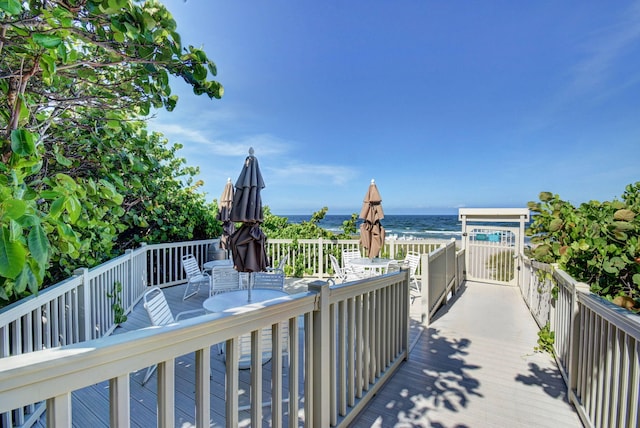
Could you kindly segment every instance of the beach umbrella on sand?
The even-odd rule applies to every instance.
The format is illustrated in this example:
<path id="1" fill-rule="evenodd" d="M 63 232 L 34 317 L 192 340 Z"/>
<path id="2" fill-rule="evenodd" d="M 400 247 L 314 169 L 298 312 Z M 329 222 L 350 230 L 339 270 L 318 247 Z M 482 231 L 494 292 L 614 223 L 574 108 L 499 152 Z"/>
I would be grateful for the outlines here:
<path id="1" fill-rule="evenodd" d="M 363 204 L 359 218 L 364 220 L 360 227 L 360 243 L 367 251 L 367 257 L 372 258 L 377 257 L 384 243 L 385 235 L 385 231 L 380 222 L 384 217 L 384 214 L 381 203 L 382 200 L 374 180 L 372 179 L 369 187 L 364 199 Z"/>
<path id="2" fill-rule="evenodd" d="M 235 231 L 235 223 L 230 219 L 232 204 L 233 204 L 234 188 L 230 177 L 228 179 L 220 199 L 219 208 L 217 216 L 217 220 L 222 222 L 223 231 L 220 242 L 220 248 L 229 251 L 230 249 L 230 245 L 229 241 L 230 237 Z"/>
<path id="3" fill-rule="evenodd" d="M 265 247 L 265 236 L 260 227 L 263 217 L 262 205 L 260 192 L 265 185 L 260 172 L 257 159 L 253 155 L 255 151 L 251 147 L 241 172 L 235 184 L 235 191 L 230 216 L 230 221 L 243 223 L 241 227 L 230 236 L 230 243 L 235 268 L 240 272 L 257 272 L 265 270 L 267 263 L 267 259 Z"/>

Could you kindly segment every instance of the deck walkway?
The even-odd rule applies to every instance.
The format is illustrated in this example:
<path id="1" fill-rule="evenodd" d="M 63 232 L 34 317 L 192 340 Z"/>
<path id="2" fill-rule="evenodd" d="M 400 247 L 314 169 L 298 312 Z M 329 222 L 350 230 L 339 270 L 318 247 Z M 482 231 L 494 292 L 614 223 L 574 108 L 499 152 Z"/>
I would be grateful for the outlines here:
<path id="1" fill-rule="evenodd" d="M 582 427 L 578 417 L 566 398 L 566 389 L 555 364 L 548 355 L 533 352 L 537 339 L 537 328 L 516 288 L 469 282 L 449 305 L 439 313 L 427 330 L 419 321 L 418 301 L 411 306 L 410 343 L 414 345 L 409 359 L 379 392 L 362 414 L 351 426 L 356 427 L 554 427 Z M 103 383 L 73 393 L 73 426 L 109 427 L 108 386 Z M 146 371 L 142 370 L 131 374 L 131 393 L 136 399 L 131 401 L 131 426 L 153 427 L 155 419 L 156 388 L 154 378 L 144 387 L 139 384 Z M 181 369 L 176 370 L 176 426 L 193 426 L 193 356 L 187 355 L 175 361 Z M 182 301 L 183 287 L 177 286 L 165 289 L 165 295 L 174 313 L 201 307 L 206 291 Z M 114 334 L 146 327 L 151 324 L 140 302 Z M 212 394 L 220 400 L 224 384 L 224 361 L 212 352 Z M 224 408 L 212 406 L 211 426 L 224 426 Z M 289 279 L 286 288 L 290 294 L 306 290 L 307 281 Z M 248 401 L 248 371 L 241 371 L 240 388 L 247 390 L 238 397 L 241 405 Z M 264 367 L 268 372 L 270 363 Z"/>
<path id="2" fill-rule="evenodd" d="M 450 304 L 439 312 L 411 351 L 410 358 L 380 391 L 352 426 L 357 427 L 437 427 L 445 428 L 480 427 L 583 427 L 573 407 L 567 400 L 567 391 L 556 364 L 548 354 L 533 352 L 537 342 L 537 327 L 520 295 L 518 288 L 477 283 L 467 283 Z"/>

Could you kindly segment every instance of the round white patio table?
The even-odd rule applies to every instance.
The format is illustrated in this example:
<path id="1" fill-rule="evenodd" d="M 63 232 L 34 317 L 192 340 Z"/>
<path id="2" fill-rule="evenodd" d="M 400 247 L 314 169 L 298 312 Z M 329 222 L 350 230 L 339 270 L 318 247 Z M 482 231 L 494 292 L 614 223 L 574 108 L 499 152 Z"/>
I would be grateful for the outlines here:
<path id="1" fill-rule="evenodd" d="M 208 298 L 203 303 L 203 308 L 209 312 L 238 312 L 237 310 L 231 311 L 231 309 L 243 307 L 263 302 L 269 300 L 289 295 L 288 293 L 279 290 L 255 288 L 251 290 L 251 301 L 248 300 L 248 290 L 240 290 L 221 293 Z"/>
<path id="2" fill-rule="evenodd" d="M 376 273 L 374 274 L 378 275 L 385 273 L 388 268 L 389 264 L 392 260 L 385 258 L 371 258 L 355 258 L 350 260 L 349 264 L 358 268 L 363 269 L 371 274 Z"/>
<path id="3" fill-rule="evenodd" d="M 203 265 L 204 270 L 211 270 L 215 267 L 224 266 L 233 266 L 233 261 L 230 259 L 223 259 L 221 260 L 216 260 L 205 262 Z"/>

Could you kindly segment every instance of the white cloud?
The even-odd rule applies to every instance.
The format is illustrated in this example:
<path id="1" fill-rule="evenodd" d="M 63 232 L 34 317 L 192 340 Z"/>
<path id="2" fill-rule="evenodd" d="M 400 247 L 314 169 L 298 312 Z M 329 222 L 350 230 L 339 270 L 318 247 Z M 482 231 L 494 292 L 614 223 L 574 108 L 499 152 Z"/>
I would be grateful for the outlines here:
<path id="1" fill-rule="evenodd" d="M 150 128 L 161 133 L 172 142 L 182 143 L 186 151 L 197 151 L 203 155 L 210 154 L 221 156 L 235 157 L 248 155 L 249 148 L 253 147 L 257 156 L 278 155 L 284 153 L 289 145 L 285 142 L 278 138 L 268 134 L 258 134 L 240 137 L 235 140 L 228 140 L 224 138 L 213 135 L 209 135 L 211 132 L 175 123 L 164 123 L 150 122 Z M 191 143 L 199 145 L 194 148 Z"/>
<path id="2" fill-rule="evenodd" d="M 271 166 L 268 170 L 270 175 L 277 180 L 298 184 L 329 183 L 340 186 L 350 183 L 357 174 L 353 169 L 344 166 L 312 164 L 288 162 L 290 163 L 285 163 L 281 166 Z"/>
<path id="3" fill-rule="evenodd" d="M 630 47 L 640 39 L 640 2 L 635 2 L 617 23 L 611 25 L 597 33 L 593 38 L 587 41 L 588 56 L 575 66 L 573 80 L 571 87 L 572 92 L 583 93 L 597 88 L 611 79 L 614 68 Z"/>

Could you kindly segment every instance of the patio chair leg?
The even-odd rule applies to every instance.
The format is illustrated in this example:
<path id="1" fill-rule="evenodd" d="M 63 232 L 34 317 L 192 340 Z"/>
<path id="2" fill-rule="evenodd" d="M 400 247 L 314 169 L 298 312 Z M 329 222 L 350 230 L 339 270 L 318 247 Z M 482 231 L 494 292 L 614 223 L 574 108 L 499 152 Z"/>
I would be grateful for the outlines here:
<path id="1" fill-rule="evenodd" d="M 195 283 L 195 290 L 190 292 L 189 293 L 191 283 L 187 283 L 186 287 L 185 288 L 185 292 L 183 298 L 183 300 L 185 300 L 190 297 L 198 293 L 200 286 L 200 284 L 199 283 Z"/>
<path id="2" fill-rule="evenodd" d="M 154 366 L 149 367 L 142 382 L 142 386 L 144 386 L 148 381 L 151 376 L 157 367 L 157 365 L 152 365 Z"/>

